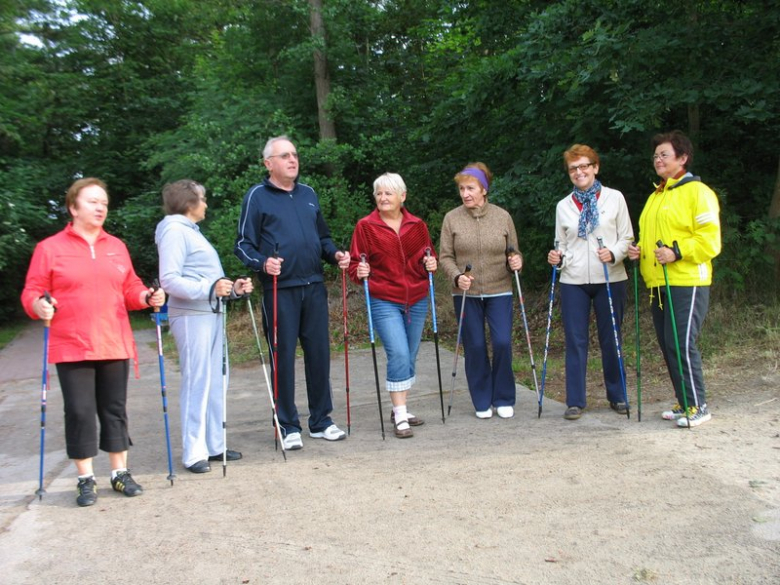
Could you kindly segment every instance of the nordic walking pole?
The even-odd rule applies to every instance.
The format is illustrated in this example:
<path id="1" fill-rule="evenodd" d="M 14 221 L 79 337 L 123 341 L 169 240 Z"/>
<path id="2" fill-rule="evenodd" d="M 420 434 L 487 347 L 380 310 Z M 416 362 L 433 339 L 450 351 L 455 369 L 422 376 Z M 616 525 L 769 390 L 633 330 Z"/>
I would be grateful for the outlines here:
<path id="1" fill-rule="evenodd" d="M 272 358 L 273 384 L 273 392 L 274 404 L 276 405 L 278 401 L 278 367 L 277 352 L 278 348 L 277 327 L 277 301 L 278 277 L 275 273 L 273 276 L 272 299 L 273 299 L 272 328 L 273 349 Z M 278 258 L 279 243 L 276 242 L 273 257 Z M 278 437 L 275 433 L 275 451 L 277 448 L 276 442 Z"/>
<path id="2" fill-rule="evenodd" d="M 275 439 L 281 443 L 284 460 L 287 461 L 285 449 L 280 435 L 281 431 L 276 410 L 276 405 L 274 400 L 272 388 L 269 376 L 267 370 L 263 354 L 261 342 L 255 319 L 253 308 L 251 300 L 251 296 L 247 296 L 247 303 L 258 350 L 261 364 L 271 405 L 273 422 L 275 429 Z"/>
<path id="3" fill-rule="evenodd" d="M 40 437 L 40 454 L 39 477 L 39 487 L 35 493 L 41 502 L 43 494 L 47 492 L 43 486 L 45 446 L 45 429 L 46 417 L 47 395 L 49 381 L 48 366 L 49 330 L 52 321 L 48 319 L 43 321 L 44 325 L 43 356 L 41 398 Z M 52 299 L 48 291 L 44 291 L 44 297 L 47 303 L 51 304 Z"/>
<path id="4" fill-rule="evenodd" d="M 621 382 L 626 409 L 626 415 L 630 420 L 630 408 L 628 399 L 627 388 L 624 371 L 624 365 L 617 325 L 610 285 L 607 265 L 602 262 L 610 310 L 614 338 L 620 373 Z M 598 236 L 597 240 L 600 249 L 604 247 L 602 238 Z"/>
<path id="5" fill-rule="evenodd" d="M 547 321 L 543 362 L 540 393 L 539 400 L 538 418 L 541 417 L 545 386 L 548 354 L 554 301 L 555 284 L 558 270 L 558 266 L 552 266 L 552 272 Z M 559 243 L 556 239 L 554 242 L 554 250 L 558 249 Z"/>
<path id="6" fill-rule="evenodd" d="M 161 393 L 167 452 L 169 474 L 167 478 L 173 487 L 176 476 L 173 470 L 172 455 L 169 421 L 168 415 L 167 388 L 163 353 L 162 330 L 162 320 L 164 319 L 159 307 L 154 307 L 154 317 L 156 325 L 156 330 L 159 368 L 160 373 Z M 155 290 L 160 288 L 159 279 L 153 280 L 153 286 Z"/>
<path id="7" fill-rule="evenodd" d="M 223 413 L 222 429 L 223 435 L 223 455 L 222 459 L 223 477 L 226 477 L 227 463 L 227 405 L 228 353 L 227 330 L 227 325 L 226 304 L 223 297 L 218 297 L 218 303 L 222 317 L 223 339 L 222 376 L 222 391 Z"/>
<path id="8" fill-rule="evenodd" d="M 459 318 L 455 352 L 454 356 L 451 383 L 451 387 L 448 405 L 447 416 L 450 415 L 454 397 L 455 381 L 457 370 L 458 353 L 461 339 L 462 327 L 465 311 L 466 292 L 465 289 L 462 293 L 462 300 Z M 464 274 L 460 275 L 468 277 L 470 272 L 472 269 L 472 265 L 468 264 L 465 268 Z"/>
<path id="9" fill-rule="evenodd" d="M 385 440 L 385 434 L 382 409 L 380 387 L 376 354 L 376 349 L 372 317 L 370 298 L 368 276 L 366 276 L 363 280 L 369 326 L 370 344 L 371 342 L 374 371 L 381 429 L 382 439 Z M 361 262 L 366 263 L 366 254 L 360 254 Z"/>
<path id="10" fill-rule="evenodd" d="M 633 277 L 635 304 L 635 332 L 636 354 L 636 367 L 637 389 L 637 414 L 638 422 L 641 422 L 642 405 L 641 390 L 641 362 L 640 323 L 639 310 L 638 283 L 639 261 L 634 261 L 633 272 Z"/>
<path id="11" fill-rule="evenodd" d="M 342 269 L 342 294 L 343 316 L 344 353 L 345 355 L 345 380 L 346 402 L 348 435 L 351 435 L 351 420 L 350 397 L 349 361 L 348 346 L 349 348 L 348 323 L 347 283 L 346 269 Z"/>
<path id="12" fill-rule="evenodd" d="M 432 322 L 435 346 L 436 360 L 438 380 L 442 419 L 442 423 L 445 424 L 445 417 L 443 391 L 440 360 L 439 343 L 437 321 L 435 298 L 434 281 L 432 272 L 428 272 L 429 290 L 431 301 Z M 426 257 L 431 257 L 431 248 L 426 248 L 425 253 Z"/>
<path id="13" fill-rule="evenodd" d="M 521 285 L 519 275 L 519 271 L 515 270 L 514 273 L 518 294 L 525 334 L 529 353 L 533 376 L 537 399 L 539 406 L 539 417 L 541 414 L 541 407 L 540 390 L 537 377 L 537 374 L 528 324 Z M 509 246 L 507 250 L 507 257 L 517 253 L 512 246 Z"/>
<path id="14" fill-rule="evenodd" d="M 690 418 L 687 400 L 687 393 L 684 376 L 681 354 L 678 337 L 677 330 L 676 320 L 668 275 L 668 270 L 666 264 L 662 264 L 664 274 L 667 297 L 667 303 L 669 308 L 674 339 L 683 400 L 683 405 L 687 423 L 687 428 L 691 431 Z M 658 240 L 657 245 L 658 248 L 666 247 L 662 240 Z M 678 244 L 674 241 L 674 247 Z"/>

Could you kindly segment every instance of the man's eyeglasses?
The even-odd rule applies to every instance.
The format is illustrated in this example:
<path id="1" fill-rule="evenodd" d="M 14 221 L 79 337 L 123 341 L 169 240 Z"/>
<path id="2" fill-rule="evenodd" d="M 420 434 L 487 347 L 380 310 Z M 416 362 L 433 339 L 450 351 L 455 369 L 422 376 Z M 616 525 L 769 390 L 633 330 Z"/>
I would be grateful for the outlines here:
<path id="1" fill-rule="evenodd" d="M 590 167 L 595 166 L 596 163 L 591 162 L 586 164 L 574 165 L 568 167 L 569 174 L 572 174 L 576 172 L 584 172 Z"/>
<path id="2" fill-rule="evenodd" d="M 284 152 L 284 153 L 272 155 L 268 156 L 269 160 L 271 158 L 278 157 L 285 161 L 290 159 L 291 158 L 298 160 L 299 156 L 297 152 Z"/>

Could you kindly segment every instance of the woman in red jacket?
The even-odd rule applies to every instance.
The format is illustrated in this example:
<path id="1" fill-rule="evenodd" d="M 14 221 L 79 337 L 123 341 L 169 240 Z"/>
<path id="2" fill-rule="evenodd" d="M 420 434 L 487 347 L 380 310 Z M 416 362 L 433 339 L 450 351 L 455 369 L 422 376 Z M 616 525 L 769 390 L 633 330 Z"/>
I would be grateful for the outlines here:
<path id="1" fill-rule="evenodd" d="M 138 496 L 144 491 L 127 470 L 127 452 L 130 441 L 126 408 L 127 386 L 131 357 L 137 366 L 137 353 L 127 311 L 163 305 L 166 293 L 161 289 L 146 288 L 135 272 L 126 247 L 122 241 L 103 230 L 108 204 L 106 185 L 97 178 L 84 178 L 73 183 L 66 194 L 66 205 L 73 220 L 60 232 L 40 242 L 35 248 L 21 299 L 25 310 L 31 318 L 51 321 L 49 353 L 49 361 L 56 365 L 64 402 L 67 455 L 74 460 L 78 474 L 78 506 L 91 506 L 97 499 L 92 460 L 99 448 L 109 453 L 112 489 L 127 496 Z M 96 417 L 101 422 L 99 443 Z M 44 296 L 50 293 L 51 303 Z"/>
<path id="2" fill-rule="evenodd" d="M 350 276 L 357 284 L 370 275 L 371 310 L 373 322 L 387 354 L 387 370 L 386 385 L 393 405 L 392 418 L 397 438 L 413 437 L 411 426 L 423 425 L 424 421 L 408 412 L 406 404 L 408 392 L 415 381 L 415 364 L 428 307 L 428 273 L 436 270 L 437 264 L 427 226 L 422 220 L 409 213 L 403 206 L 406 196 L 406 186 L 399 174 L 385 173 L 374 181 L 374 197 L 378 208 L 358 222 L 353 234 L 350 255 Z"/>

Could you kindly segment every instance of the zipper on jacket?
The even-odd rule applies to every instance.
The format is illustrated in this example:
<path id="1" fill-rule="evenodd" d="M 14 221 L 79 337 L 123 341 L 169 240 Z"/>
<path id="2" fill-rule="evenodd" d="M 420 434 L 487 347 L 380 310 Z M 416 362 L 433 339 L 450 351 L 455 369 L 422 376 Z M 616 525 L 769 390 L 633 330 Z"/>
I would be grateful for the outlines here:
<path id="1" fill-rule="evenodd" d="M 402 244 L 400 232 L 403 226 L 403 218 L 402 220 L 402 224 L 399 228 L 399 230 L 397 233 L 391 228 L 396 237 L 400 251 L 400 254 L 403 260 L 404 271 L 407 265 L 407 257 L 404 251 L 403 244 Z M 410 306 L 409 297 L 409 284 L 404 278 L 405 304 L 405 311 L 410 323 L 411 321 L 411 314 L 409 310 Z"/>

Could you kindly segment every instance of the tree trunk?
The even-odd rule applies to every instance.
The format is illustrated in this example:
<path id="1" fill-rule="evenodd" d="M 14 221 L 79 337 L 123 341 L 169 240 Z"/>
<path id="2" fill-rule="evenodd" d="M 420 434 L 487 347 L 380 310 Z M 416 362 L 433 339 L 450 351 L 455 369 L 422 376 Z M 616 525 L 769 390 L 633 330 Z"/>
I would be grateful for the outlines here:
<path id="1" fill-rule="evenodd" d="M 780 155 L 778 158 L 778 170 L 773 195 L 769 209 L 769 218 L 774 219 L 780 217 Z M 780 250 L 773 250 L 775 271 L 775 278 L 774 282 L 777 283 L 780 279 Z"/>
<path id="2" fill-rule="evenodd" d="M 320 139 L 337 139 L 335 124 L 329 115 L 326 105 L 330 92 L 330 82 L 327 58 L 324 48 L 326 47 L 325 29 L 322 16 L 322 0 L 309 0 L 310 14 L 310 30 L 314 46 L 314 68 L 320 135 Z"/>

